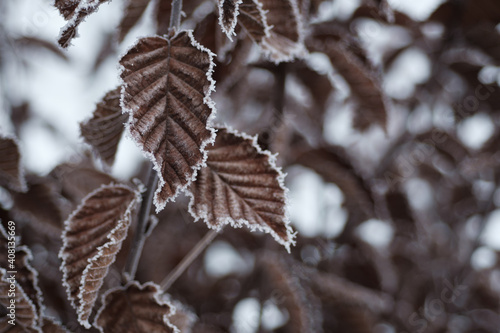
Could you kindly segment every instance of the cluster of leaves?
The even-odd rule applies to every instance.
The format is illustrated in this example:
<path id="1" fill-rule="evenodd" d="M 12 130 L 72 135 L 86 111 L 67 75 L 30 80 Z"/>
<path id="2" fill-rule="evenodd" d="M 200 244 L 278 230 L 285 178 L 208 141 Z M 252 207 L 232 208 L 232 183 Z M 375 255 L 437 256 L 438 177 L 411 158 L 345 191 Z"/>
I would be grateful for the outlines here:
<path id="1" fill-rule="evenodd" d="M 346 19 L 319 20 L 318 12 L 327 0 L 128 0 L 112 43 L 121 43 L 151 6 L 158 35 L 138 39 L 120 60 L 122 85 L 104 95 L 90 118 L 81 124 L 81 133 L 91 150 L 79 160 L 59 165 L 46 176 L 24 174 L 17 139 L 4 135 L 0 139 L 0 183 L 9 199 L 0 211 L 3 226 L 0 230 L 0 311 L 7 307 L 7 221 L 15 220 L 24 245 L 17 244 L 17 326 L 8 325 L 8 317 L 0 316 L 0 327 L 7 332 L 223 332 L 241 329 L 233 314 L 243 299 L 255 298 L 263 309 L 271 303 L 285 319 L 277 327 L 269 328 L 261 314 L 255 321 L 258 332 L 375 332 L 395 331 L 442 332 L 497 332 L 500 321 L 499 269 L 480 269 L 471 264 L 471 256 L 481 245 L 479 238 L 490 214 L 496 209 L 494 202 L 500 167 L 497 153 L 500 131 L 495 121 L 495 134 L 479 149 L 471 150 L 457 136 L 460 125 L 479 112 L 496 120 L 500 106 L 497 81 L 484 79 L 485 69 L 500 65 L 500 35 L 495 27 L 500 21 L 500 5 L 494 0 L 446 1 L 423 23 L 391 8 L 386 1 L 366 0 Z M 297 237 L 290 227 L 284 176 L 277 163 L 292 171 L 297 165 L 313 171 L 342 191 L 348 219 L 338 236 Z M 376 130 L 389 133 L 392 117 L 405 120 L 369 167 L 362 167 L 369 159 L 352 149 L 327 143 L 324 124 L 332 105 L 344 105 L 352 109 L 352 126 L 358 137 L 369 136 Z M 176 280 L 164 279 L 198 246 L 208 226 L 220 232 L 218 240 L 229 243 L 248 265 L 246 269 L 221 276 L 211 276 L 200 258 L 194 260 L 186 272 Z M 429 58 L 431 75 L 407 98 L 389 97 L 382 82 L 409 49 L 418 49 Z M 57 41 L 62 48 L 68 47 L 85 18 L 97 10 L 104 0 L 56 0 L 54 4 L 68 22 Z M 136 176 L 143 181 L 114 179 L 109 173 L 125 131 L 148 159 Z M 367 50 L 360 27 L 367 20 L 382 29 L 404 31 L 408 42 L 382 50 L 379 62 Z M 394 234 L 387 247 L 376 247 L 360 236 L 360 225 L 371 218 L 389 222 Z M 412 123 L 421 109 L 438 110 L 443 104 L 454 111 L 446 126 L 433 125 L 416 132 Z M 416 179 L 430 187 L 435 196 L 424 210 L 413 204 L 408 182 Z M 349 87 L 348 98 L 343 97 L 333 76 L 315 69 L 311 59 L 320 53 Z M 291 254 L 267 237 L 237 227 L 268 233 Z M 23 125 L 15 110 L 11 118 L 16 129 Z M 101 51 L 98 62 L 114 52 L 108 46 Z M 61 53 L 38 40 L 39 46 Z M 177 195 L 183 192 L 189 197 L 189 203 Z M 301 97 L 290 87 L 300 86 Z M 231 128 L 214 123 L 230 123 Z M 157 214 L 149 214 L 153 204 Z"/>

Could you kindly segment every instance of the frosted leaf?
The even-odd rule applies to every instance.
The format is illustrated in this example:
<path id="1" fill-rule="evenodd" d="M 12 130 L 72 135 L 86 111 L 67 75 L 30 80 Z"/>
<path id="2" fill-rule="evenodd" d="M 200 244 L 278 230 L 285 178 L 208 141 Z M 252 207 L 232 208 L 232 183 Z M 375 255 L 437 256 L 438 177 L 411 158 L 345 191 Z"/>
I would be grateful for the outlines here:
<path id="1" fill-rule="evenodd" d="M 240 0 L 218 0 L 219 16 L 219 23 L 223 32 L 227 35 L 227 36 L 231 41 L 233 35 L 236 35 L 235 30 L 234 32 L 237 22 L 237 18 L 239 14 L 239 6 L 244 1 Z"/>
<path id="2" fill-rule="evenodd" d="M 261 230 L 271 234 L 277 241 L 288 249 L 293 242 L 294 235 L 290 226 L 287 214 L 287 208 L 286 189 L 283 183 L 284 174 L 275 166 L 275 157 L 267 151 L 262 151 L 256 142 L 256 138 L 251 138 L 245 135 L 233 133 L 226 129 L 220 129 L 214 145 L 208 147 L 207 167 L 203 168 L 190 188 L 191 195 L 190 212 L 196 220 L 203 219 L 211 228 L 218 229 L 227 223 L 238 228 L 245 224 L 252 230 Z"/>
<path id="3" fill-rule="evenodd" d="M 123 68 L 121 75 L 124 83 L 122 99 L 122 104 L 126 112 L 131 113 L 128 128 L 133 139 L 153 163 L 159 179 L 154 201 L 157 211 L 163 209 L 166 203 L 174 199 L 181 189 L 186 187 L 195 177 L 197 172 L 204 164 L 206 157 L 205 146 L 214 140 L 215 132 L 209 125 L 214 105 L 209 96 L 214 89 L 214 82 L 211 77 L 213 69 L 213 54 L 195 41 L 190 32 L 183 31 L 163 37 L 149 37 L 140 39 L 120 61 Z"/>
<path id="4" fill-rule="evenodd" d="M 85 141 L 92 146 L 97 154 L 108 166 L 112 166 L 114 161 L 119 142 L 124 128 L 124 124 L 128 118 L 128 114 L 123 114 L 120 105 L 120 92 L 121 86 L 107 93 L 102 100 L 97 106 L 91 118 L 80 124 L 81 134 Z"/>
<path id="5" fill-rule="evenodd" d="M 55 5 L 68 22 L 62 29 L 58 41 L 59 45 L 63 48 L 67 48 L 70 44 L 71 40 L 77 36 L 77 30 L 80 23 L 84 21 L 87 16 L 97 11 L 99 6 L 104 3 L 111 0 L 56 0 Z"/>
<path id="6" fill-rule="evenodd" d="M 0 331 L 9 333 L 42 332 L 38 325 L 39 318 L 37 314 L 36 309 L 33 303 L 26 294 L 20 285 L 15 280 L 8 280 L 12 275 L 6 272 L 8 271 L 0 267 L 0 306 L 5 307 L 8 315 L 10 312 L 11 300 L 15 300 L 15 325 L 11 325 L 8 321 L 12 319 L 8 316 L 9 315 L 0 317 Z M 15 293 L 11 299 L 9 296 L 12 283 L 15 287 Z"/>
<path id="7" fill-rule="evenodd" d="M 69 300 L 77 311 L 79 322 L 87 328 L 91 327 L 88 320 L 100 289 L 111 265 L 115 260 L 123 241 L 126 237 L 132 219 L 131 212 L 140 200 L 140 194 L 127 186 L 111 184 L 102 186 L 84 198 L 82 204 L 73 212 L 65 223 L 65 229 L 62 236 L 63 244 L 59 256 L 63 261 L 61 267 L 63 274 L 63 282 L 66 288 Z"/>
<path id="8" fill-rule="evenodd" d="M 134 281 L 125 286 L 118 288 L 107 293 L 103 298 L 103 304 L 96 317 L 94 324 L 102 333 L 120 333 L 124 332 L 133 333 L 163 333 L 180 332 L 169 322 L 168 317 L 176 310 L 168 303 L 160 300 L 161 291 L 157 285 L 152 283 L 148 283 L 141 285 Z"/>
<path id="9" fill-rule="evenodd" d="M 306 53 L 304 43 L 304 31 L 302 19 L 298 6 L 297 0 L 258 0 L 262 2 L 262 7 L 266 12 L 267 23 L 271 28 L 268 37 L 264 39 L 262 46 L 264 50 L 268 52 L 270 59 L 277 63 L 284 61 L 290 61 L 298 57 L 303 57 Z"/>
<path id="10" fill-rule="evenodd" d="M 43 311 L 43 298 L 42 293 L 38 285 L 38 272 L 31 266 L 30 262 L 33 258 L 31 251 L 26 246 L 22 246 L 17 243 L 15 247 L 15 261 L 11 267 L 12 262 L 9 259 L 8 252 L 13 244 L 8 242 L 14 242 L 15 233 L 11 230 L 7 231 L 1 223 L 0 225 L 0 267 L 4 268 L 8 271 L 16 271 L 15 276 L 16 284 L 21 288 L 24 295 L 33 307 L 37 319 L 36 325 L 38 325 L 38 320 L 41 316 Z M 7 228 L 11 227 L 11 223 L 7 222 Z"/>
<path id="11" fill-rule="evenodd" d="M 23 172 L 21 168 L 21 156 L 17 142 L 14 138 L 2 136 L 0 138 L 0 186 L 4 186 L 16 191 L 26 191 L 26 185 Z"/>

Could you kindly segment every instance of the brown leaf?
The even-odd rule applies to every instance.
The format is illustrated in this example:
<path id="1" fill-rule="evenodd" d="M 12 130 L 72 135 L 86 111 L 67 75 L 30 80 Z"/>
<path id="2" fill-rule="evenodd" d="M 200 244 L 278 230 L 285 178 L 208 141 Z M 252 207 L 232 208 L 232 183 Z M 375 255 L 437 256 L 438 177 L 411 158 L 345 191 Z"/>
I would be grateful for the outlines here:
<path id="1" fill-rule="evenodd" d="M 206 159 L 205 146 L 212 141 L 215 133 L 209 124 L 214 107 L 210 95 L 214 88 L 214 82 L 211 77 L 213 65 L 213 54 L 195 41 L 190 32 L 183 31 L 166 37 L 151 37 L 140 39 L 120 61 L 123 68 L 121 76 L 124 82 L 122 102 L 125 109 L 131 115 L 128 126 L 132 137 L 152 162 L 159 178 L 159 182 L 154 201 L 158 212 L 163 209 L 166 203 L 174 199 L 181 189 L 189 185 Z"/>
<path id="2" fill-rule="evenodd" d="M 16 271 L 15 276 L 16 284 L 21 287 L 24 294 L 33 307 L 35 314 L 37 318 L 36 325 L 38 325 L 38 319 L 41 317 L 43 309 L 43 298 L 42 293 L 38 285 L 38 272 L 31 266 L 30 262 L 33 258 L 31 251 L 27 247 L 16 244 L 15 237 L 16 233 L 15 228 L 15 224 L 10 220 L 7 224 L 8 232 L 0 223 L 0 267 L 4 268 L 8 271 Z M 8 253 L 14 249 L 13 244 L 15 247 L 15 260 L 13 264 L 10 260 L 11 258 Z"/>
<path id="3" fill-rule="evenodd" d="M 8 271 L 0 267 L 0 306 L 5 307 L 7 311 L 7 314 L 13 313 L 13 317 L 6 316 L 0 317 L 0 328 L 1 332 L 13 333 L 36 332 L 41 333 L 38 323 L 39 318 L 37 314 L 36 309 L 33 303 L 25 293 L 20 285 L 15 281 L 15 274 L 13 275 L 6 272 Z M 14 321 L 15 326 L 8 322 L 12 320 Z M 15 288 L 15 292 L 11 291 L 13 284 Z M 10 304 L 12 300 L 14 300 L 14 304 Z M 14 308 L 13 312 L 9 307 Z M 13 293 L 13 297 L 8 296 Z M 9 279 L 14 276 L 12 280 Z"/>
<path id="4" fill-rule="evenodd" d="M 355 97 L 358 104 L 354 120 L 354 127 L 363 130 L 369 128 L 372 124 L 377 123 L 385 129 L 387 120 L 387 108 L 388 100 L 383 91 L 381 82 L 365 58 L 364 52 L 350 38 L 338 38 L 344 35 L 342 31 L 338 31 L 337 27 L 328 22 L 315 27 L 313 34 L 315 38 L 311 38 L 308 47 L 312 51 L 325 53 L 329 58 L 334 68 L 346 81 L 350 85 L 351 94 Z"/>
<path id="5" fill-rule="evenodd" d="M 290 226 L 287 213 L 286 191 L 283 181 L 284 176 L 275 164 L 275 157 L 267 151 L 262 151 L 256 143 L 256 138 L 251 138 L 245 135 L 234 133 L 226 129 L 219 129 L 215 144 L 208 148 L 207 167 L 201 169 L 196 181 L 190 187 L 191 196 L 190 211 L 195 220 L 203 219 L 211 228 L 219 229 L 226 224 L 230 224 L 235 227 L 246 225 L 252 230 L 260 230 L 269 233 L 281 244 L 289 250 L 290 245 L 294 243 L 294 235 Z"/>
<path id="6" fill-rule="evenodd" d="M 245 30 L 250 38 L 257 44 L 261 45 L 261 44 L 266 36 L 269 36 L 269 32 L 270 28 L 267 22 L 266 14 L 264 11 L 260 2 L 256 0 L 244 0 L 239 6 L 239 13 L 238 21 Z"/>
<path id="7" fill-rule="evenodd" d="M 43 318 L 42 331 L 45 333 L 69 333 L 69 331 L 63 326 L 55 320 L 51 318 L 45 317 Z"/>
<path id="8" fill-rule="evenodd" d="M 88 321 L 97 297 L 98 292 L 108 271 L 110 265 L 114 262 L 128 231 L 132 217 L 132 210 L 140 200 L 140 194 L 125 185 L 110 185 L 102 186 L 88 195 L 81 204 L 72 214 L 65 223 L 65 229 L 62 236 L 63 244 L 59 256 L 62 260 L 61 269 L 63 273 L 63 282 L 67 290 L 69 300 L 77 311 L 79 322 L 87 328 L 91 327 Z"/>
<path id="9" fill-rule="evenodd" d="M 87 161 L 77 164 L 73 164 L 65 163 L 57 166 L 48 174 L 57 181 L 61 186 L 61 194 L 66 198 L 71 201 L 75 208 L 90 192 L 91 192 L 98 188 L 102 185 L 106 185 L 116 181 L 113 177 L 97 170 Z"/>
<path id="10" fill-rule="evenodd" d="M 59 237 L 64 221 L 71 211 L 71 204 L 62 197 L 60 193 L 60 188 L 54 180 L 47 177 L 40 177 L 31 175 L 27 177 L 28 185 L 28 190 L 24 193 L 13 193 L 12 198 L 14 203 L 11 212 L 12 216 L 17 220 L 26 221 L 38 231 L 51 233 Z"/>
<path id="11" fill-rule="evenodd" d="M 234 32 L 237 22 L 237 18 L 239 14 L 239 7 L 243 2 L 243 0 L 218 0 L 219 16 L 219 24 L 222 30 L 227 36 L 231 41 L 233 35 L 236 35 L 235 30 Z"/>
<path id="12" fill-rule="evenodd" d="M 84 21 L 87 16 L 97 11 L 99 6 L 104 3 L 111 0 L 56 0 L 55 6 L 56 6 L 64 17 L 68 22 L 62 29 L 58 41 L 59 45 L 63 48 L 67 48 L 70 44 L 71 40 L 77 35 L 77 29 L 80 23 Z"/>
<path id="13" fill-rule="evenodd" d="M 148 283 L 141 285 L 134 281 L 125 286 L 108 292 L 103 298 L 103 304 L 96 317 L 94 324 L 101 332 L 112 333 L 120 333 L 124 332 L 133 333 L 162 333 L 179 332 L 169 321 L 168 318 L 174 309 L 169 303 L 160 300 L 161 291 L 158 286 L 152 283 Z"/>
<path id="14" fill-rule="evenodd" d="M 21 156 L 17 142 L 14 138 L 2 136 L 0 138 L 0 186 L 7 187 L 15 191 L 26 191 L 26 183 L 24 177 L 23 171 L 21 168 Z"/>
<path id="15" fill-rule="evenodd" d="M 269 32 L 269 37 L 265 39 L 262 45 L 264 50 L 269 53 L 270 58 L 277 63 L 285 61 L 290 61 L 298 57 L 303 57 L 305 54 L 303 20 L 298 7 L 297 0 L 259 0 L 262 4 L 263 11 L 266 11 L 266 17 L 267 23 L 271 28 Z"/>
<path id="16" fill-rule="evenodd" d="M 124 15 L 122 18 L 118 28 L 119 33 L 118 34 L 118 41 L 121 43 L 133 27 L 138 23 L 140 19 L 143 15 L 146 9 L 150 2 L 150 0 L 128 0 L 126 7 L 124 11 Z"/>
<path id="17" fill-rule="evenodd" d="M 172 1 L 168 0 L 157 0 L 155 8 L 156 26 L 157 24 L 156 31 L 157 35 L 163 35 L 168 34 L 171 13 L 171 9 Z M 186 9 L 183 2 L 183 13 Z"/>
<path id="18" fill-rule="evenodd" d="M 128 114 L 123 114 L 120 105 L 120 86 L 106 94 L 100 103 L 98 103 L 92 117 L 86 121 L 80 124 L 81 134 L 85 141 L 93 147 L 100 158 L 110 167 L 113 165 L 118 145 L 124 129 L 124 124 L 128 118 Z"/>
<path id="19" fill-rule="evenodd" d="M 262 269 L 260 285 L 264 292 L 277 299 L 270 299 L 286 309 L 290 317 L 287 326 L 286 332 L 296 333 L 307 332 L 321 332 L 321 316 L 319 303 L 309 289 L 299 278 L 300 272 L 297 272 L 291 264 L 275 253 L 269 251 L 261 254 L 258 258 L 258 262 Z"/>

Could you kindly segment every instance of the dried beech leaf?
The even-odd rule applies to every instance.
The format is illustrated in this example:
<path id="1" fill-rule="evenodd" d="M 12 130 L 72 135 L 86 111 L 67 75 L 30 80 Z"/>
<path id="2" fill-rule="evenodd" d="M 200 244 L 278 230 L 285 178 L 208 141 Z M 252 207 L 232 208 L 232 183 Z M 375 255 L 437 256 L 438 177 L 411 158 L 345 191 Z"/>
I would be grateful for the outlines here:
<path id="1" fill-rule="evenodd" d="M 377 123 L 385 129 L 387 120 L 387 111 L 388 99 L 383 91 L 381 82 L 370 64 L 366 61 L 364 52 L 348 38 L 339 39 L 337 27 L 332 27 L 332 24 L 329 22 L 324 24 L 316 26 L 313 34 L 315 37 L 310 39 L 308 46 L 312 51 L 321 52 L 325 53 L 329 58 L 334 68 L 346 81 L 349 85 L 351 90 L 351 94 L 356 97 L 357 105 L 354 121 L 354 127 L 363 130 L 368 129 L 372 124 Z"/>
<path id="2" fill-rule="evenodd" d="M 63 273 L 63 282 L 67 290 L 69 300 L 77 311 L 79 322 L 87 328 L 91 327 L 88 320 L 97 297 L 98 292 L 108 272 L 109 266 L 114 262 L 128 231 L 131 221 L 131 212 L 140 200 L 140 194 L 127 186 L 110 184 L 102 186 L 87 196 L 82 203 L 71 215 L 65 223 L 65 229 L 62 236 L 63 244 L 59 255 L 62 260 L 61 269 Z"/>
<path id="3" fill-rule="evenodd" d="M 123 68 L 121 75 L 124 82 L 122 101 L 125 109 L 131 115 L 128 126 L 133 139 L 153 163 L 159 179 L 154 201 L 157 211 L 163 209 L 166 203 L 174 199 L 181 189 L 186 187 L 194 178 L 206 159 L 205 145 L 214 141 L 215 132 L 209 125 L 214 106 L 210 96 L 215 84 L 211 77 L 213 68 L 213 54 L 195 41 L 190 32 L 183 31 L 166 37 L 150 37 L 140 39 L 120 61 Z"/>
<path id="4" fill-rule="evenodd" d="M 3 332 L 13 333 L 36 332 L 42 333 L 38 324 L 39 318 L 35 307 L 33 303 L 25 293 L 20 285 L 15 280 L 8 280 L 12 276 L 4 269 L 0 267 L 0 306 L 5 307 L 8 315 L 10 312 L 11 300 L 15 300 L 15 307 L 14 311 L 15 317 L 14 325 L 8 322 L 13 319 L 8 316 L 0 317 L 0 331 Z M 15 292 L 13 298 L 8 297 L 11 284 L 15 284 Z"/>
<path id="5" fill-rule="evenodd" d="M 225 33 L 230 40 L 232 40 L 232 36 L 237 34 L 234 32 L 237 22 L 237 18 L 239 14 L 239 7 L 243 0 L 218 0 L 219 16 L 219 23 L 223 32 Z"/>
<path id="6" fill-rule="evenodd" d="M 128 115 L 123 113 L 120 106 L 120 92 L 121 86 L 107 93 L 100 103 L 98 103 L 96 109 L 93 114 L 92 118 L 80 124 L 81 134 L 85 141 L 93 147 L 98 155 L 108 166 L 112 166 L 114 161 L 119 142 L 124 128 L 124 123 L 128 120 Z"/>
<path id="7" fill-rule="evenodd" d="M 11 212 L 12 216 L 17 221 L 24 221 L 29 222 L 32 227 L 38 231 L 59 236 L 62 229 L 64 221 L 71 211 L 71 204 L 61 196 L 59 185 L 53 180 L 47 177 L 40 177 L 31 175 L 27 177 L 28 189 L 25 193 L 12 193 L 13 205 Z"/>
<path id="8" fill-rule="evenodd" d="M 265 37 L 269 37 L 270 28 L 267 22 L 266 14 L 262 7 L 262 4 L 257 0 L 244 0 L 239 6 L 239 11 L 238 22 L 245 30 L 250 38 L 257 44 L 261 45 Z"/>
<path id="9" fill-rule="evenodd" d="M 15 261 L 12 267 L 9 265 L 13 264 L 9 261 L 8 252 L 12 247 L 15 237 L 15 232 L 9 231 L 8 233 L 0 223 L 0 267 L 4 268 L 8 271 L 16 271 L 16 284 L 22 288 L 24 294 L 31 303 L 34 308 L 35 314 L 40 319 L 44 308 L 43 303 L 43 298 L 42 293 L 38 285 L 38 272 L 31 266 L 30 262 L 33 258 L 32 254 L 29 248 L 16 244 L 15 249 Z"/>
<path id="10" fill-rule="evenodd" d="M 143 15 L 146 9 L 150 2 L 150 0 L 129 0 L 124 11 L 124 15 L 122 18 L 118 28 L 119 32 L 118 37 L 118 41 L 122 42 L 133 27 L 138 23 L 140 19 Z"/>
<path id="11" fill-rule="evenodd" d="M 99 6 L 104 3 L 111 1 L 109 0 L 56 0 L 55 6 L 56 6 L 64 17 L 68 22 L 62 29 L 58 41 L 59 45 L 63 48 L 67 48 L 70 44 L 71 40 L 77 36 L 77 30 L 80 23 L 84 21 L 87 16 L 97 11 Z"/>
<path id="12" fill-rule="evenodd" d="M 172 1 L 168 0 L 157 0 L 155 6 L 156 28 L 156 35 L 163 35 L 168 34 L 172 5 Z M 183 12 L 187 11 L 185 7 L 186 2 L 183 2 Z"/>
<path id="13" fill-rule="evenodd" d="M 23 171 L 21 167 L 21 156 L 17 142 L 14 138 L 2 136 L 0 139 L 0 186 L 4 186 L 16 191 L 26 191 L 26 186 Z"/>
<path id="14" fill-rule="evenodd" d="M 272 297 L 278 295 L 279 299 L 279 305 L 285 307 L 288 313 L 290 318 L 287 324 L 287 328 L 286 332 L 296 333 L 307 332 L 321 332 L 321 320 L 320 303 L 313 297 L 308 287 L 299 279 L 298 272 L 294 270 L 294 266 L 275 253 L 271 252 L 263 252 L 258 258 L 258 262 L 262 270 L 260 285 L 263 290 Z"/>
<path id="15" fill-rule="evenodd" d="M 262 4 L 263 11 L 266 11 L 266 17 L 267 23 L 271 28 L 269 32 L 269 36 L 265 38 L 262 45 L 264 50 L 269 53 L 269 57 L 276 63 L 293 60 L 295 58 L 305 56 L 304 35 L 304 31 L 302 17 L 299 10 L 297 0 L 259 0 Z"/>
<path id="16" fill-rule="evenodd" d="M 256 142 L 256 138 L 231 132 L 226 129 L 219 129 L 215 144 L 208 148 L 207 166 L 201 170 L 196 180 L 190 187 L 191 196 L 190 211 L 195 220 L 203 219 L 211 228 L 219 229 L 226 224 L 230 224 L 235 227 L 246 225 L 252 230 L 260 230 L 269 233 L 281 244 L 289 250 L 290 245 L 294 243 L 294 235 L 290 226 L 287 214 L 286 189 L 284 185 L 284 176 L 280 169 L 275 166 L 275 157 L 267 151 L 262 151 Z"/>
<path id="17" fill-rule="evenodd" d="M 91 192 L 103 185 L 112 183 L 117 181 L 113 177 L 105 173 L 96 170 L 87 160 L 79 164 L 73 164 L 65 163 L 57 166 L 51 171 L 49 175 L 56 180 L 57 183 L 61 185 L 61 194 L 73 204 L 74 208 Z"/>
<path id="18" fill-rule="evenodd" d="M 152 283 L 148 283 L 141 285 L 134 281 L 124 287 L 109 291 L 103 298 L 103 304 L 96 317 L 94 324 L 102 333 L 120 333 L 124 332 L 133 333 L 163 333 L 180 332 L 169 322 L 168 318 L 175 309 L 171 304 L 160 300 L 161 291 L 158 286 Z"/>

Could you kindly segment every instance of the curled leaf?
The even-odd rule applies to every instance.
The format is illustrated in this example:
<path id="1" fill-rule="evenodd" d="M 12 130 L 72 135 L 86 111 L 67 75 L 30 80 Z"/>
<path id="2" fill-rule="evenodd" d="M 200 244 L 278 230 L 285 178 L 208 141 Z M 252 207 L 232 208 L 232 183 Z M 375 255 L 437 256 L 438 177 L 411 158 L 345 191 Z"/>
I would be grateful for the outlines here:
<path id="1" fill-rule="evenodd" d="M 41 333 L 38 323 L 39 318 L 37 314 L 36 309 L 33 303 L 26 294 L 20 285 L 15 281 L 15 274 L 10 274 L 4 268 L 0 268 L 0 306 L 6 308 L 7 314 L 8 315 L 0 317 L 0 332 L 37 332 Z M 9 316 L 10 313 L 14 313 L 12 317 Z M 14 326 L 10 321 L 14 321 Z M 10 297 L 11 293 L 14 297 Z"/>
<path id="2" fill-rule="evenodd" d="M 62 261 L 61 269 L 63 273 L 63 282 L 67 290 L 69 300 L 77 310 L 79 322 L 87 328 L 91 327 L 88 320 L 97 297 L 98 292 L 109 269 L 110 265 L 114 262 L 128 231 L 131 221 L 131 212 L 140 200 L 140 194 L 125 185 L 111 185 L 103 186 L 88 195 L 77 209 L 71 215 L 65 223 L 65 229 L 62 236 L 63 240 L 63 246 L 59 254 Z"/>
<path id="3" fill-rule="evenodd" d="M 215 86 L 211 76 L 213 68 L 213 54 L 195 41 L 190 32 L 183 31 L 176 34 L 163 37 L 150 37 L 140 39 L 120 61 L 123 68 L 121 75 L 124 83 L 122 100 L 125 110 L 131 114 L 128 128 L 134 140 L 152 162 L 158 174 L 159 181 L 154 200 L 157 211 L 162 210 L 167 202 L 173 200 L 182 188 L 187 187 L 206 160 L 205 146 L 212 141 L 215 133 L 209 124 L 214 104 L 209 97 Z"/>
<path id="4" fill-rule="evenodd" d="M 17 141 L 13 138 L 1 136 L 0 139 L 0 186 L 4 186 L 16 191 L 26 191 L 26 185 L 20 161 L 21 157 Z"/>
<path id="5" fill-rule="evenodd" d="M 94 325 L 102 332 L 111 333 L 120 333 L 124 332 L 135 333 L 169 333 L 178 331 L 168 320 L 174 309 L 169 303 L 160 300 L 160 290 L 158 286 L 152 283 L 148 283 L 141 285 L 134 281 L 125 286 L 108 292 L 103 298 L 103 304 L 96 317 Z"/>
<path id="6" fill-rule="evenodd" d="M 108 166 L 112 166 L 114 161 L 119 142 L 124 128 L 124 124 L 128 118 L 128 114 L 123 114 L 120 105 L 120 92 L 121 86 L 107 93 L 97 107 L 93 114 L 92 118 L 80 124 L 81 134 L 85 141 L 91 145 L 95 150 L 97 154 Z"/>
<path id="7" fill-rule="evenodd" d="M 218 0 L 219 14 L 219 23 L 223 32 L 227 35 L 227 36 L 231 41 L 233 35 L 236 35 L 235 30 L 234 32 L 237 22 L 237 18 L 239 14 L 239 7 L 243 0 Z"/>
<path id="8" fill-rule="evenodd" d="M 260 45 L 265 37 L 268 37 L 270 28 L 267 22 L 266 14 L 263 8 L 261 3 L 257 0 L 244 0 L 239 6 L 239 13 L 238 21 L 241 25 L 246 31 L 249 37 L 256 43 Z"/>
<path id="9" fill-rule="evenodd" d="M 58 41 L 59 45 L 63 48 L 67 48 L 70 44 L 71 40 L 77 35 L 77 29 L 80 23 L 84 21 L 87 16 L 97 11 L 99 6 L 104 3 L 111 0 L 56 0 L 55 5 L 68 22 L 61 31 Z"/>
<path id="10" fill-rule="evenodd" d="M 260 230 L 269 233 L 281 244 L 289 250 L 290 245 L 294 243 L 294 235 L 290 226 L 287 211 L 286 189 L 283 182 L 284 176 L 280 169 L 275 166 L 275 157 L 267 151 L 262 151 L 256 142 L 256 138 L 234 133 L 226 129 L 219 129 L 215 144 L 208 148 L 207 167 L 201 169 L 196 181 L 190 187 L 191 197 L 190 206 L 190 213 L 196 220 L 203 219 L 211 228 L 218 229 L 227 223 L 235 227 L 246 225 L 252 230 Z"/>

